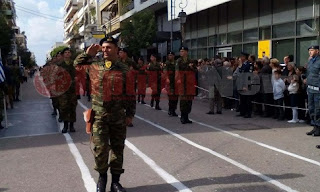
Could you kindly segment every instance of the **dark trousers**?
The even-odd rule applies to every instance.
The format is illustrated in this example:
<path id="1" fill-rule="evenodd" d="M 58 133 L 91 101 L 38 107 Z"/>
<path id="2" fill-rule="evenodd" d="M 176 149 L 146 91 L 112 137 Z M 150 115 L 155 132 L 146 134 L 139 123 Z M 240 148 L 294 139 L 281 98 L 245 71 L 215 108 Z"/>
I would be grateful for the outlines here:
<path id="1" fill-rule="evenodd" d="M 169 111 L 170 111 L 174 112 L 177 108 L 178 100 L 178 96 L 174 95 L 168 95 L 169 103 Z"/>
<path id="2" fill-rule="evenodd" d="M 280 120 L 284 119 L 284 111 L 283 107 L 275 107 L 274 110 L 274 116 L 278 118 Z M 283 98 L 279 98 L 281 99 L 274 100 L 274 104 L 276 105 L 283 106 L 283 102 L 284 100 Z"/>
<path id="3" fill-rule="evenodd" d="M 268 104 L 273 104 L 273 93 L 264 93 L 263 96 L 263 103 Z M 272 116 L 274 111 L 273 107 L 272 107 L 269 105 L 265 105 L 265 109 L 264 114 L 266 116 Z"/>
<path id="4" fill-rule="evenodd" d="M 252 112 L 252 95 L 241 95 L 240 93 L 240 114 L 244 116 L 247 115 L 247 116 L 251 116 Z"/>

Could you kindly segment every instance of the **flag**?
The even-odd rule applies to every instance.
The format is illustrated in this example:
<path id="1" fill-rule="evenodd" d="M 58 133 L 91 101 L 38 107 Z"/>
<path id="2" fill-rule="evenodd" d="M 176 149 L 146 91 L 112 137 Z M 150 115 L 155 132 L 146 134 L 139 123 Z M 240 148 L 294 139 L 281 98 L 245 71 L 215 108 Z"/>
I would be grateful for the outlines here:
<path id="1" fill-rule="evenodd" d="M 0 83 L 3 83 L 6 79 L 3 67 L 2 61 L 0 58 Z"/>

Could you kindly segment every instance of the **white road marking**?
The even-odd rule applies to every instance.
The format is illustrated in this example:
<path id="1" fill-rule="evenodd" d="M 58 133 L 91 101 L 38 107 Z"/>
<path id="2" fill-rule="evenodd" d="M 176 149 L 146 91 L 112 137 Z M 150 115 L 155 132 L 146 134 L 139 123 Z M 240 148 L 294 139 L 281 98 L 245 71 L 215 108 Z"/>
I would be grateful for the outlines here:
<path id="1" fill-rule="evenodd" d="M 179 181 L 174 177 L 167 172 L 155 163 L 151 158 L 146 155 L 130 142 L 127 139 L 125 142 L 125 145 L 135 153 L 153 170 L 163 179 L 169 184 L 176 188 L 179 192 L 192 192 L 191 190 Z M 87 108 L 81 101 L 78 101 L 78 103 L 84 110 L 88 110 L 88 106 Z"/>
<path id="2" fill-rule="evenodd" d="M 273 179 L 242 164 L 236 161 L 216 152 L 208 148 L 198 144 L 180 135 L 161 126 L 141 117 L 137 115 L 135 115 L 135 117 L 159 129 L 170 134 L 171 135 L 185 142 L 186 143 L 199 149 L 209 153 L 223 160 L 228 162 L 233 165 L 258 177 L 266 181 L 267 182 L 276 186 L 279 188 L 288 192 L 297 192 L 297 191 Z"/>
<path id="3" fill-rule="evenodd" d="M 18 138 L 29 137 L 40 136 L 51 135 L 55 135 L 60 134 L 56 132 L 52 132 L 50 133 L 40 134 L 36 134 L 24 135 L 14 136 L 0 137 L 0 139 L 7 139 Z"/>
<path id="4" fill-rule="evenodd" d="M 71 153 L 76 161 L 77 164 L 80 170 L 83 181 L 87 192 L 95 192 L 96 190 L 96 184 L 93 178 L 92 177 L 88 167 L 86 165 L 78 149 L 74 143 L 69 133 L 64 133 L 66 134 L 63 134 L 66 140 L 69 147 Z M 59 123 L 58 121 L 58 117 L 56 117 L 57 123 L 59 127 L 60 132 L 60 134 L 63 128 L 63 123 Z"/>
<path id="5" fill-rule="evenodd" d="M 200 124 L 198 125 L 204 126 L 211 129 L 228 134 L 237 138 L 253 143 L 265 148 L 281 153 L 287 155 L 310 163 L 315 165 L 320 166 L 320 162 L 304 157 L 291 152 L 286 151 L 269 145 L 256 141 L 252 139 L 247 138 L 231 132 L 223 130 L 213 126 L 197 121 L 193 119 L 189 119 L 191 120 L 195 123 Z M 145 104 L 145 106 L 152 107 L 149 105 Z M 166 112 L 168 112 L 164 110 L 162 110 L 160 111 Z"/>

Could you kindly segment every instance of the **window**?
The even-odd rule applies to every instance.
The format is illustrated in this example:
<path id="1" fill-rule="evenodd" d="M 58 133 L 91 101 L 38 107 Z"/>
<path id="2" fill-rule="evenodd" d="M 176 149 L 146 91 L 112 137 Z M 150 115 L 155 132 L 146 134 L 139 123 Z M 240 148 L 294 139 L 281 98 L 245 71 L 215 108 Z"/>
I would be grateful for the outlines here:
<path id="1" fill-rule="evenodd" d="M 212 47 L 208 49 L 208 58 L 210 58 L 210 59 L 214 57 L 214 48 Z"/>
<path id="2" fill-rule="evenodd" d="M 218 9 L 219 15 L 219 33 L 226 33 L 227 31 L 227 4 L 223 4 L 219 5 Z"/>
<path id="3" fill-rule="evenodd" d="M 290 37 L 295 36 L 295 23 L 293 22 L 291 23 L 289 23 L 277 25 L 273 26 L 273 38 L 275 38 Z"/>
<path id="4" fill-rule="evenodd" d="M 207 47 L 208 42 L 207 41 L 207 37 L 203 37 L 205 38 L 199 38 L 198 41 L 198 47 Z"/>
<path id="5" fill-rule="evenodd" d="M 195 49 L 191 50 L 190 49 L 190 54 L 189 54 L 191 57 L 191 59 L 197 59 L 197 50 Z"/>
<path id="6" fill-rule="evenodd" d="M 243 51 L 249 54 L 255 55 L 257 58 L 258 54 L 258 43 L 251 43 L 249 44 L 244 44 L 243 47 Z"/>
<path id="7" fill-rule="evenodd" d="M 294 55 L 294 39 L 288 39 L 290 40 L 273 41 L 272 44 L 272 57 L 276 58 L 280 61 L 282 61 L 283 58 L 288 55 Z"/>
<path id="8" fill-rule="evenodd" d="M 185 43 L 188 48 L 191 48 L 191 40 L 186 40 Z"/>
<path id="9" fill-rule="evenodd" d="M 244 42 L 253 41 L 258 41 L 258 29 L 249 29 L 251 30 L 247 30 L 243 32 L 243 40 Z"/>
<path id="10" fill-rule="evenodd" d="M 173 43 L 173 52 L 179 52 L 179 48 L 181 47 L 181 41 L 179 40 L 174 40 Z"/>
<path id="11" fill-rule="evenodd" d="M 242 45 L 233 45 L 232 48 L 232 57 L 236 57 L 240 56 L 242 49 Z"/>
<path id="12" fill-rule="evenodd" d="M 275 24 L 287 22 L 291 21 L 295 21 L 296 17 L 295 0 L 273 0 L 273 23 Z"/>
<path id="13" fill-rule="evenodd" d="M 258 2 L 260 1 L 254 0 L 244 0 L 244 29 L 254 28 L 258 27 Z"/>
<path id="14" fill-rule="evenodd" d="M 297 1 L 297 19 L 299 20 L 307 18 L 312 18 L 313 16 L 313 0 L 301 0 Z"/>
<path id="15" fill-rule="evenodd" d="M 260 3 L 260 15 L 259 20 L 260 26 L 262 26 L 271 25 L 272 21 L 272 13 L 271 8 L 272 4 L 272 0 L 262 0 L 264 1 L 259 1 Z"/>
<path id="16" fill-rule="evenodd" d="M 202 59 L 207 58 L 207 49 L 206 48 L 204 49 L 198 49 L 198 53 L 197 58 L 200 59 L 201 58 Z"/>
<path id="17" fill-rule="evenodd" d="M 300 36 L 317 35 L 317 31 L 315 30 L 316 28 L 315 21 L 313 19 L 309 20 L 301 21 L 297 22 L 297 35 Z"/>
<path id="18" fill-rule="evenodd" d="M 209 39 L 208 45 L 211 46 L 215 46 L 217 42 L 217 36 L 210 36 Z"/>
<path id="19" fill-rule="evenodd" d="M 260 28 L 259 36 L 259 40 L 267 40 L 271 39 L 271 28 L 269 25 L 268 27 L 264 27 Z"/>
<path id="20" fill-rule="evenodd" d="M 192 48 L 196 48 L 197 46 L 197 39 L 192 39 L 191 42 L 191 46 Z"/>
<path id="21" fill-rule="evenodd" d="M 243 29 L 243 25 L 242 10 L 242 1 L 231 1 L 228 6 L 228 32 L 231 32 L 241 30 Z"/>
<path id="22" fill-rule="evenodd" d="M 308 50 L 308 49 L 311 45 L 315 45 L 318 44 L 317 41 L 316 37 L 310 37 L 312 38 L 307 38 L 297 39 L 297 57 L 296 62 L 297 66 L 305 66 L 306 62 L 307 63 L 309 55 Z"/>
<path id="23" fill-rule="evenodd" d="M 243 42 L 242 41 L 242 33 L 241 31 L 239 32 L 233 32 L 228 34 L 228 44 L 239 43 Z"/>
<path id="24" fill-rule="evenodd" d="M 227 34 L 222 34 L 218 35 L 218 39 L 217 42 L 218 45 L 222 45 L 227 44 Z"/>

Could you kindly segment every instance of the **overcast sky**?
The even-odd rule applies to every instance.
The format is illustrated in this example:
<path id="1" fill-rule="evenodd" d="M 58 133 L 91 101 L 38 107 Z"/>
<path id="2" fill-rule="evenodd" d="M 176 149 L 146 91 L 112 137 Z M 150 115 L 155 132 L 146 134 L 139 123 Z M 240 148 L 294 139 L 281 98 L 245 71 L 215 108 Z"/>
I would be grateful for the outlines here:
<path id="1" fill-rule="evenodd" d="M 45 64 L 46 56 L 47 53 L 56 42 L 63 42 L 63 7 L 66 0 L 14 0 L 16 7 L 17 18 L 16 22 L 21 31 L 25 31 L 27 37 L 28 49 L 35 54 L 37 64 L 41 66 Z M 54 17 L 46 16 L 49 15 L 54 16 Z"/>

